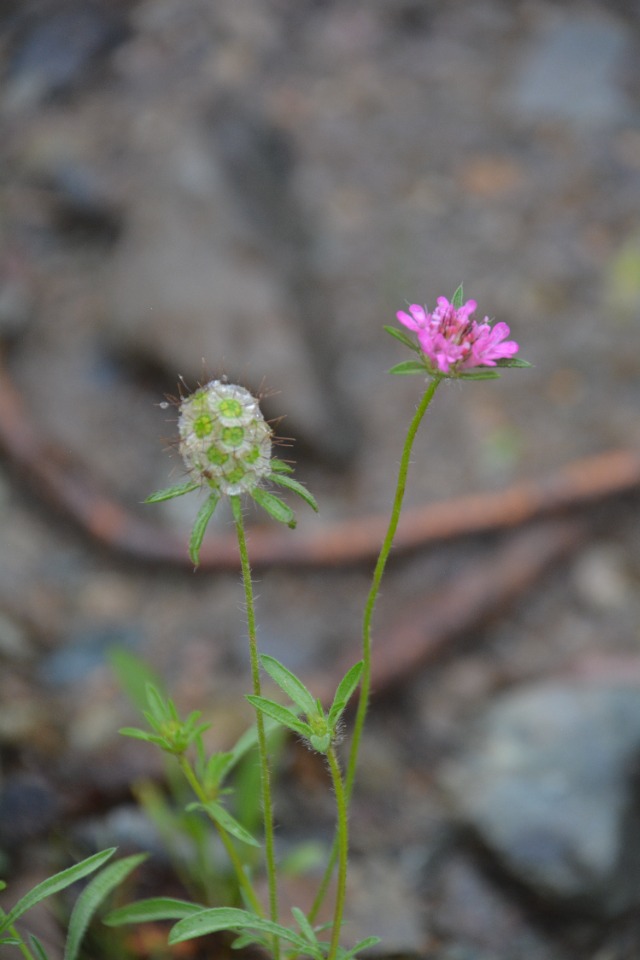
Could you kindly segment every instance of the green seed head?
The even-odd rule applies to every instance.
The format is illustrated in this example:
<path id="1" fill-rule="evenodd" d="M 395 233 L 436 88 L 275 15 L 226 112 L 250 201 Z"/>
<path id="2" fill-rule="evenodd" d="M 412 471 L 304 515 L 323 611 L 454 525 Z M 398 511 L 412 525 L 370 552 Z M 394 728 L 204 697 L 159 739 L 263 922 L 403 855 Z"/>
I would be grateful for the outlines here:
<path id="1" fill-rule="evenodd" d="M 242 387 L 217 381 L 212 381 L 181 402 L 179 419 L 180 451 L 190 476 L 195 480 L 211 487 L 223 494 L 234 495 L 251 490 L 271 472 L 271 431 L 260 410 L 257 400 Z"/>

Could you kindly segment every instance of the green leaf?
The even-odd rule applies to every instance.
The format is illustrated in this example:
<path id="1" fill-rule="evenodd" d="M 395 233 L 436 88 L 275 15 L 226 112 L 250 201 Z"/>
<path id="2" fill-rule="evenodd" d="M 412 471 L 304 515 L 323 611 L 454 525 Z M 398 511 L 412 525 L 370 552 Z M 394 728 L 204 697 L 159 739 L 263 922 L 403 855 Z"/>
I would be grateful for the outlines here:
<path id="1" fill-rule="evenodd" d="M 483 368 L 481 367 L 473 370 L 464 371 L 456 375 L 456 379 L 471 380 L 492 380 L 500 378 L 500 373 L 494 369 L 489 367 Z"/>
<path id="2" fill-rule="evenodd" d="M 143 502 L 146 504 L 161 502 L 181 496 L 200 488 L 201 484 L 195 481 L 188 481 L 177 485 L 157 491 L 148 496 Z"/>
<path id="3" fill-rule="evenodd" d="M 19 901 L 8 914 L 0 918 L 0 931 L 7 929 L 21 916 L 28 910 L 46 898 L 66 888 L 85 876 L 99 869 L 114 853 L 117 848 L 113 847 L 95 854 L 79 863 L 48 878 L 37 885 L 23 897 Z"/>
<path id="4" fill-rule="evenodd" d="M 359 661 L 346 674 L 338 686 L 333 702 L 328 715 L 328 721 L 331 728 L 333 728 L 354 692 L 360 680 L 363 668 L 363 662 Z"/>
<path id="5" fill-rule="evenodd" d="M 276 659 L 268 655 L 262 655 L 259 660 L 267 673 L 298 707 L 308 715 L 316 714 L 316 703 L 315 699 L 303 683 L 289 670 Z"/>
<path id="6" fill-rule="evenodd" d="M 429 375 L 430 372 L 423 362 L 409 360 L 399 363 L 388 370 L 389 374 L 406 375 L 416 374 Z"/>
<path id="7" fill-rule="evenodd" d="M 332 738 L 330 731 L 323 734 L 317 734 L 311 733 L 308 738 L 312 748 L 317 752 L 322 754 L 326 754 L 331 746 Z"/>
<path id="8" fill-rule="evenodd" d="M 222 805 L 212 800 L 206 803 L 201 803 L 197 802 L 189 804 L 186 809 L 189 811 L 197 809 L 205 811 L 221 828 L 235 837 L 239 840 L 249 845 L 260 848 L 261 845 Z"/>
<path id="9" fill-rule="evenodd" d="M 213 754 L 206 762 L 204 766 L 204 778 L 209 786 L 213 788 L 219 787 L 233 764 L 233 754 L 230 752 L 218 752 Z"/>
<path id="10" fill-rule="evenodd" d="M 451 302 L 454 308 L 458 309 L 462 306 L 464 301 L 463 284 L 460 284 L 456 290 L 454 294 Z"/>
<path id="11" fill-rule="evenodd" d="M 304 912 L 299 908 L 294 906 L 291 909 L 292 914 L 298 924 L 303 935 L 311 944 L 318 945 L 318 939 L 316 933 L 309 922 Z"/>
<path id="12" fill-rule="evenodd" d="M 286 927 L 239 908 L 220 907 L 203 910 L 199 913 L 178 922 L 172 929 L 167 942 L 171 945 L 222 930 L 232 930 L 240 932 L 252 930 L 276 936 L 291 943 L 305 953 L 309 954 L 311 945 L 303 937 Z M 313 956 L 321 957 L 320 951 L 312 950 Z"/>
<path id="13" fill-rule="evenodd" d="M 512 357 L 510 358 L 503 358 L 496 361 L 496 366 L 504 368 L 514 367 L 525 368 L 530 368 L 534 365 L 526 361 L 516 357 Z"/>
<path id="14" fill-rule="evenodd" d="M 284 473 L 288 474 L 293 473 L 293 468 L 287 463 L 278 458 L 272 457 L 270 461 L 271 470 L 276 473 Z"/>
<path id="15" fill-rule="evenodd" d="M 257 503 L 272 517 L 279 522 L 287 524 L 290 528 L 294 528 L 296 523 L 294 514 L 290 507 L 286 504 L 278 497 L 256 486 L 249 493 Z"/>
<path id="16" fill-rule="evenodd" d="M 119 734 L 151 743 L 158 746 L 165 747 L 165 740 L 160 736 L 146 732 L 138 728 L 125 727 L 118 730 Z"/>
<path id="17" fill-rule="evenodd" d="M 0 891 L 6 889 L 7 885 L 6 881 L 0 880 Z"/>
<path id="18" fill-rule="evenodd" d="M 247 695 L 247 699 L 255 707 L 268 716 L 304 737 L 308 739 L 311 733 L 311 728 L 305 723 L 300 720 L 291 710 L 263 697 L 251 695 Z"/>
<path id="19" fill-rule="evenodd" d="M 420 352 L 420 348 L 412 338 L 406 333 L 404 331 L 392 326 L 388 326 L 384 325 L 384 330 L 393 337 L 399 341 L 405 346 L 415 352 Z"/>
<path id="20" fill-rule="evenodd" d="M 381 938 L 374 936 L 366 938 L 359 942 L 347 952 L 340 950 L 339 956 L 339 960 L 351 960 L 355 955 L 361 951 L 369 948 L 381 942 Z"/>
<path id="21" fill-rule="evenodd" d="M 30 946 L 32 950 L 36 955 L 39 960 L 49 960 L 48 956 L 44 947 L 40 940 L 34 935 L 30 933 L 29 941 L 30 939 Z"/>
<path id="22" fill-rule="evenodd" d="M 299 482 L 288 476 L 284 476 L 275 474 L 271 474 L 269 478 L 272 482 L 276 483 L 290 490 L 299 496 L 317 513 L 319 509 L 318 505 L 312 494 Z"/>
<path id="23" fill-rule="evenodd" d="M 189 542 L 189 556 L 196 568 L 199 564 L 199 555 L 206 529 L 219 501 L 219 494 L 214 492 L 207 499 L 200 508 L 193 525 Z"/>
<path id="24" fill-rule="evenodd" d="M 254 723 L 251 727 L 242 734 L 230 752 L 230 759 L 227 765 L 223 768 L 224 772 L 221 776 L 221 781 L 237 764 L 252 749 L 256 747 L 258 742 L 257 728 Z M 268 719 L 264 729 L 267 735 L 280 725 Z"/>
<path id="25" fill-rule="evenodd" d="M 148 704 L 146 685 L 151 684 L 157 689 L 161 689 L 162 684 L 159 678 L 147 663 L 141 658 L 122 647 L 112 647 L 108 652 L 109 663 L 116 676 L 119 685 L 131 701 L 142 712 Z"/>
<path id="26" fill-rule="evenodd" d="M 295 877 L 306 873 L 319 872 L 323 863 L 327 858 L 328 852 L 326 845 L 317 841 L 309 841 L 296 844 L 292 851 L 280 860 L 279 866 L 283 874 L 291 877 Z"/>
<path id="27" fill-rule="evenodd" d="M 108 914 L 103 920 L 104 925 L 116 926 L 166 920 L 180 920 L 199 913 L 206 909 L 204 906 L 173 898 L 149 898 L 117 909 Z"/>
<path id="28" fill-rule="evenodd" d="M 147 854 L 138 854 L 123 859 L 109 865 L 91 880 L 77 900 L 70 917 L 64 956 L 64 960 L 76 960 L 82 939 L 95 912 L 106 898 L 135 868 L 147 858 Z"/>
<path id="29" fill-rule="evenodd" d="M 171 718 L 177 719 L 175 708 L 170 699 L 164 697 L 160 692 L 152 683 L 148 682 L 145 687 L 147 701 L 147 705 L 150 715 L 145 712 L 145 716 L 150 720 L 151 724 L 159 727 Z"/>

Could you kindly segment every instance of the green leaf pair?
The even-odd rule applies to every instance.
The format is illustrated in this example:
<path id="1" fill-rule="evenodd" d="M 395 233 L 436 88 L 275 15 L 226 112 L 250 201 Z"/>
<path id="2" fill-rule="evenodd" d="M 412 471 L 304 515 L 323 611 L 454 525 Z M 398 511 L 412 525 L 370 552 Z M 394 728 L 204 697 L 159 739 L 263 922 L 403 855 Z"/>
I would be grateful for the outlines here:
<path id="1" fill-rule="evenodd" d="M 243 909 L 227 907 L 205 908 L 189 902 L 171 898 L 153 898 L 136 903 L 114 911 L 103 921 L 110 926 L 167 920 L 177 920 L 169 935 L 169 944 L 173 945 L 220 931 L 231 931 L 239 934 L 233 945 L 235 949 L 256 943 L 270 949 L 272 936 L 276 936 L 289 943 L 299 952 L 316 960 L 325 960 L 328 944 L 319 940 L 316 933 L 321 927 L 313 928 L 302 911 L 296 907 L 291 908 L 301 933 Z M 359 952 L 378 943 L 380 938 L 370 936 L 348 951 L 340 948 L 337 955 L 338 960 L 351 960 Z"/>
<path id="2" fill-rule="evenodd" d="M 338 686 L 333 702 L 326 715 L 322 705 L 296 676 L 273 657 L 262 655 L 261 660 L 262 666 L 275 682 L 293 702 L 298 712 L 293 710 L 265 697 L 251 695 L 246 698 L 264 714 L 306 739 L 315 751 L 326 754 L 330 749 L 336 737 L 338 724 L 345 709 L 359 682 L 363 667 L 363 662 L 356 663 L 347 673 Z M 306 715 L 306 721 L 301 719 L 297 712 Z"/>
<path id="3" fill-rule="evenodd" d="M 201 548 L 206 530 L 220 499 L 220 492 L 212 489 L 200 508 L 193 525 L 189 541 L 189 556 L 195 567 L 199 565 Z M 247 492 L 260 507 L 278 522 L 283 523 L 293 529 L 296 525 L 295 513 L 281 498 L 257 485 Z M 267 477 L 270 481 L 294 493 L 317 513 L 318 504 L 310 492 L 299 482 L 289 476 L 293 471 L 287 463 L 277 458 L 271 458 L 270 465 L 271 471 Z M 145 499 L 144 503 L 157 503 L 172 499 L 202 488 L 202 484 L 196 481 L 187 481 L 153 493 Z M 233 506 L 240 503 L 239 495 L 230 496 Z"/>
<path id="4" fill-rule="evenodd" d="M 85 888 L 76 901 L 70 917 L 64 955 L 64 960 L 76 960 L 85 933 L 96 911 L 110 893 L 141 863 L 146 859 L 146 854 L 138 854 L 114 862 L 99 872 Z M 0 915 L 0 944 L 10 944 L 20 947 L 23 942 L 14 935 L 13 924 L 27 911 L 45 899 L 59 892 L 100 869 L 113 854 L 116 848 L 109 848 L 86 859 L 75 865 L 44 880 L 21 898 L 8 914 Z M 30 936 L 31 945 L 39 960 L 48 960 L 45 948 L 36 937 Z"/>

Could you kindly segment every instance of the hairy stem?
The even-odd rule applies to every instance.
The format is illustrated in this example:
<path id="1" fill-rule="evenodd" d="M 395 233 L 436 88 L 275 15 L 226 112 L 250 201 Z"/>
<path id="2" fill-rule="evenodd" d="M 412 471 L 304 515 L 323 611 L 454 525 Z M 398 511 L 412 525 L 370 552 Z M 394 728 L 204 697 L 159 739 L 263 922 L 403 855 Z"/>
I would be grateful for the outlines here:
<path id="1" fill-rule="evenodd" d="M 252 885 L 244 869 L 239 856 L 231 839 L 227 833 L 211 815 L 210 819 L 216 828 L 235 872 L 240 887 L 245 893 L 247 900 L 258 915 L 263 916 L 263 909 Z M 205 813 L 208 798 L 200 782 L 187 758 L 183 755 L 178 758 L 181 770 L 199 800 L 205 807 Z"/>
<path id="2" fill-rule="evenodd" d="M 263 713 L 256 709 L 256 715 L 265 837 L 265 854 L 269 896 L 269 908 L 270 918 L 274 923 L 278 921 L 278 899 L 275 854 L 273 812 L 269 763 Z M 260 667 L 258 655 L 255 610 L 251 572 L 245 534 L 241 503 L 239 496 L 231 496 L 230 500 L 235 523 L 241 562 L 242 577 L 245 594 L 253 694 L 261 697 Z M 280 960 L 280 940 L 274 935 L 273 948 L 274 960 Z"/>
<path id="3" fill-rule="evenodd" d="M 438 376 L 430 381 L 410 424 L 403 448 L 388 528 L 375 566 L 370 589 L 364 610 L 362 628 L 362 652 L 363 668 L 345 783 L 346 802 L 350 802 L 356 771 L 360 743 L 369 703 L 371 678 L 371 625 L 382 578 L 393 543 L 401 513 L 414 441 L 420 425 L 441 380 Z M 310 923 L 315 919 L 324 900 L 339 853 L 339 839 L 336 835 L 328 864 L 309 915 Z"/>
<path id="4" fill-rule="evenodd" d="M 336 800 L 337 810 L 337 821 L 336 836 L 338 856 L 338 871 L 336 896 L 331 940 L 327 960 L 335 960 L 339 947 L 339 942 L 345 905 L 348 855 L 348 818 L 347 799 L 339 765 L 333 746 L 327 754 Z"/>

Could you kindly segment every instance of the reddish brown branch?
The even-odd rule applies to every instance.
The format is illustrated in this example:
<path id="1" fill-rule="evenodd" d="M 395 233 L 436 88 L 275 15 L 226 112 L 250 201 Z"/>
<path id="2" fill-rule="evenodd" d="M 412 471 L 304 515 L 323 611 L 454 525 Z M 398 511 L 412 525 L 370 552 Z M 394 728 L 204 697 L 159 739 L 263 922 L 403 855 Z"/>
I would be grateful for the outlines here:
<path id="1" fill-rule="evenodd" d="M 372 657 L 372 693 L 378 696 L 398 687 L 427 665 L 438 659 L 454 641 L 482 628 L 490 620 L 502 614 L 553 566 L 580 547 L 589 533 L 589 524 L 578 519 L 541 521 L 532 526 L 514 533 L 492 549 L 490 556 L 485 554 L 469 563 L 446 587 L 402 606 L 402 613 L 394 617 L 393 612 L 380 610 L 382 620 L 388 624 L 375 630 Z M 360 642 L 354 641 L 348 647 L 330 675 L 322 674 L 309 678 L 309 686 L 327 706 L 331 703 L 337 684 L 348 668 L 361 658 Z"/>
<path id="2" fill-rule="evenodd" d="M 583 507 L 612 496 L 636 490 L 640 487 L 640 455 L 630 450 L 617 450 L 576 461 L 541 479 L 518 483 L 503 491 L 465 496 L 404 511 L 398 530 L 394 553 L 405 552 L 434 542 L 515 527 L 532 520 L 569 509 Z M 0 360 L 0 448 L 38 496 L 97 541 L 132 558 L 149 562 L 164 562 L 189 567 L 185 540 L 171 535 L 101 494 L 78 466 L 62 459 L 59 452 L 37 434 L 14 384 Z M 372 516 L 347 520 L 292 535 L 273 526 L 255 527 L 251 532 L 251 551 L 253 566 L 284 565 L 313 567 L 340 566 L 374 559 L 386 529 L 387 516 Z M 203 569 L 227 570 L 239 567 L 234 534 L 209 535 L 200 556 Z"/>

